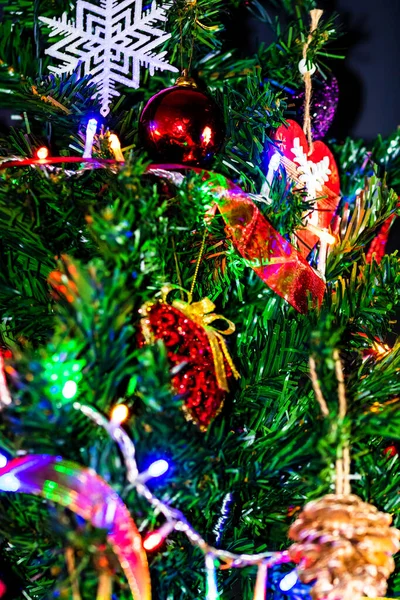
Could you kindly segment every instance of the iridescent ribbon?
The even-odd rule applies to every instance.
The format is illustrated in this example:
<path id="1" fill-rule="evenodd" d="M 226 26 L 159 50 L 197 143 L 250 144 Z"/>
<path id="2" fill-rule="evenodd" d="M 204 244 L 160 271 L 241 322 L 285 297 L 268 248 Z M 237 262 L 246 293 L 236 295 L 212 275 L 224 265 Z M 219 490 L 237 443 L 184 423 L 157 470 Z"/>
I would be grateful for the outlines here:
<path id="1" fill-rule="evenodd" d="M 233 244 L 247 263 L 272 290 L 288 302 L 301 313 L 307 313 L 309 306 L 309 299 L 314 306 L 322 303 L 325 290 L 325 284 L 323 280 L 310 266 L 306 260 L 284 237 L 280 235 L 266 219 L 251 199 L 243 192 L 229 190 L 219 197 L 218 206 L 226 225 L 226 230 Z"/>
<path id="2" fill-rule="evenodd" d="M 93 471 L 56 456 L 44 455 L 30 455 L 12 460 L 0 470 L 0 491 L 18 492 L 40 496 L 68 508 L 81 517 L 89 521 L 96 527 L 107 531 L 107 539 L 118 558 L 129 584 L 134 600 L 151 600 L 150 577 L 146 554 L 142 545 L 142 539 L 127 508 L 118 495 L 108 484 Z"/>
<path id="3" fill-rule="evenodd" d="M 309 264 L 303 256 L 281 235 L 274 228 L 261 213 L 249 195 L 225 177 L 218 175 L 218 183 L 214 184 L 210 181 L 210 191 L 215 197 L 216 205 L 224 220 L 227 234 L 238 251 L 246 262 L 269 287 L 301 313 L 306 313 L 309 308 L 309 301 L 313 307 L 321 305 L 325 291 L 325 282 Z M 177 171 L 191 171 L 204 174 L 206 180 L 212 178 L 213 173 L 194 168 L 185 167 L 181 165 L 169 164 L 163 165 L 150 165 L 148 172 L 171 179 L 173 183 L 179 184 L 181 176 L 177 177 Z"/>

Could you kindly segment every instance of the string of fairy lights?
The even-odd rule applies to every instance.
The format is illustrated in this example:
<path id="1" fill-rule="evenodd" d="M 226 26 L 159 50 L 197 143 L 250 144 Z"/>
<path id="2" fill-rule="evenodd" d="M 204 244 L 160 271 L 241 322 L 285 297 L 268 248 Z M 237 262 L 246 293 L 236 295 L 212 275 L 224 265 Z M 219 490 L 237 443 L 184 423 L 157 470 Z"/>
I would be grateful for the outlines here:
<path id="1" fill-rule="evenodd" d="M 123 404 L 115 405 L 109 419 L 91 406 L 75 401 L 70 405 L 104 430 L 117 445 L 120 451 L 126 471 L 126 478 L 128 482 L 128 489 L 133 489 L 150 504 L 154 511 L 155 516 L 162 515 L 166 520 L 159 528 L 149 533 L 143 540 L 143 547 L 147 552 L 156 551 L 173 532 L 183 533 L 193 545 L 203 553 L 206 582 L 206 600 L 219 600 L 220 596 L 217 580 L 217 570 L 257 566 L 257 572 L 253 600 L 266 600 L 268 568 L 291 562 L 287 551 L 250 554 L 236 554 L 209 544 L 193 527 L 182 512 L 157 497 L 146 484 L 149 480 L 163 475 L 169 470 L 169 464 L 165 459 L 156 460 L 144 471 L 140 472 L 137 464 L 135 445 L 122 425 L 129 416 L 128 408 Z M 12 402 L 4 374 L 4 364 L 0 361 L 0 409 L 6 409 Z M 224 498 L 220 518 L 216 526 L 216 532 L 220 533 L 227 520 L 233 494 L 227 493 Z M 289 572 L 282 575 L 279 585 L 283 593 L 298 584 L 296 569 Z M 11 474 L 1 475 L 1 489 L 16 492 L 19 488 L 18 478 Z M 72 401 L 76 391 L 76 384 L 71 380 L 61 388 L 63 397 Z M 0 469 L 7 464 L 8 459 L 0 453 Z M 10 482 L 17 484 L 10 486 Z M 1 352 L 0 360 L 3 361 Z"/>
<path id="2" fill-rule="evenodd" d="M 199 549 L 204 557 L 204 567 L 206 582 L 206 600 L 220 600 L 217 575 L 218 570 L 249 567 L 258 567 L 254 590 L 253 600 L 265 600 L 267 593 L 267 581 L 269 569 L 291 562 L 288 551 L 248 554 L 236 554 L 209 544 L 193 527 L 182 512 L 159 499 L 146 485 L 150 479 L 160 477 L 168 471 L 170 465 L 164 460 L 156 460 L 143 472 L 139 471 L 136 459 L 136 451 L 134 443 L 122 426 L 129 414 L 126 405 L 120 404 L 114 408 L 109 419 L 92 407 L 75 401 L 73 407 L 103 429 L 117 445 L 122 455 L 130 488 L 147 501 L 154 511 L 155 516 L 162 515 L 165 521 L 159 528 L 149 533 L 143 540 L 143 547 L 147 552 L 156 551 L 174 531 L 183 533 L 192 545 Z M 98 121 L 92 117 L 87 123 L 83 157 L 50 157 L 48 148 L 44 146 L 38 149 L 34 159 L 15 158 L 4 161 L 0 160 L 0 169 L 12 166 L 42 166 L 51 169 L 58 169 L 58 163 L 77 163 L 78 169 L 70 173 L 77 176 L 87 169 L 103 167 L 117 168 L 119 164 L 125 162 L 118 136 L 112 133 L 106 133 L 113 159 L 92 158 L 98 126 Z M 221 509 L 221 515 L 215 527 L 216 545 L 220 542 L 222 530 L 226 524 L 233 498 L 229 491 L 224 498 Z M 287 594 L 299 584 L 297 569 L 282 574 L 278 585 L 281 592 Z M 12 401 L 5 381 L 3 359 L 0 352 L 0 407 L 9 405 Z M 71 380 L 66 383 L 61 392 L 65 399 L 73 400 L 77 390 L 77 383 Z M 324 242 L 323 263 L 318 265 L 320 271 L 324 272 L 328 246 L 334 242 L 333 236 L 324 238 L 320 234 L 320 243 Z M 153 168 L 153 172 L 177 178 L 181 181 L 183 174 Z M 301 596 L 308 594 L 309 588 L 301 590 Z M 387 349 L 379 347 L 375 349 L 380 354 Z M 293 593 L 293 598 L 299 597 Z"/>
<path id="3" fill-rule="evenodd" d="M 88 120 L 85 131 L 83 155 L 79 157 L 49 157 L 49 149 L 45 146 L 41 146 L 36 150 L 34 158 L 24 159 L 18 156 L 12 160 L 0 160 L 0 169 L 18 166 L 43 166 L 52 171 L 60 170 L 58 164 L 73 163 L 78 164 L 78 169 L 69 171 L 64 168 L 63 173 L 69 176 L 78 176 L 89 169 L 106 167 L 114 168 L 126 161 L 122 151 L 120 141 L 117 135 L 109 131 L 105 131 L 100 127 L 100 135 L 107 138 L 109 151 L 113 155 L 113 159 L 93 158 L 93 152 L 98 134 L 99 126 L 99 120 L 93 117 Z M 269 190 L 276 172 L 282 161 L 287 171 L 295 181 L 301 184 L 301 178 L 299 168 L 294 164 L 278 154 L 272 157 L 266 179 L 260 193 L 251 197 L 258 202 L 269 202 Z M 326 270 L 326 261 L 331 247 L 337 242 L 337 238 L 326 230 L 315 226 L 310 220 L 312 212 L 306 218 L 308 229 L 318 237 L 320 243 L 316 267 L 323 278 Z M 175 181 L 177 177 L 183 178 L 182 175 L 163 169 L 161 174 L 171 179 L 178 185 L 182 180 Z"/>
<path id="4" fill-rule="evenodd" d="M 232 568 L 257 567 L 253 600 L 266 600 L 268 568 L 291 562 L 287 552 L 267 552 L 252 554 L 236 554 L 211 545 L 194 529 L 182 512 L 159 499 L 146 484 L 149 479 L 160 477 L 168 471 L 170 465 L 164 460 L 158 460 L 152 463 L 147 470 L 140 472 L 136 461 L 135 445 L 121 425 L 128 417 L 128 408 L 122 404 L 115 406 L 109 420 L 94 408 L 76 401 L 73 406 L 97 425 L 106 431 L 119 447 L 126 470 L 126 476 L 129 486 L 133 489 L 151 505 L 156 516 L 162 514 L 166 521 L 157 529 L 149 533 L 143 540 L 143 547 L 147 552 L 156 551 L 173 532 L 181 532 L 187 537 L 191 544 L 203 552 L 206 583 L 206 600 L 218 600 L 220 596 L 217 580 L 217 571 Z M 116 165 L 124 160 L 118 135 L 107 132 L 109 147 L 114 158 L 110 160 L 93 158 L 93 150 L 99 122 L 92 117 L 87 123 L 83 157 L 62 157 L 58 160 L 50 156 L 48 148 L 44 146 L 37 149 L 33 159 L 16 158 L 11 161 L 2 161 L 1 168 L 12 166 L 34 166 L 58 169 L 58 162 L 76 162 L 79 168 L 72 172 L 75 176 L 88 168 Z M 229 516 L 232 494 L 225 495 L 221 509 L 221 515 L 215 528 L 217 545 L 220 540 L 221 532 Z M 294 586 L 298 581 L 296 570 L 292 570 L 280 579 L 283 592 Z M 72 400 L 76 392 L 76 383 L 70 380 L 68 389 L 64 386 L 62 393 L 63 397 Z M 8 403 L 9 393 L 4 380 L 4 391 L 0 390 L 0 397 L 4 405 Z"/>
<path id="5" fill-rule="evenodd" d="M 126 470 L 126 478 L 132 488 L 152 506 L 156 515 L 161 514 L 165 517 L 165 523 L 159 528 L 148 534 L 144 540 L 143 545 L 146 551 L 154 551 L 175 531 L 183 533 L 187 537 L 191 544 L 201 550 L 204 556 L 206 580 L 206 600 L 216 600 L 220 598 L 217 581 L 217 569 L 242 568 L 250 566 L 257 566 L 257 574 L 254 592 L 253 600 L 265 600 L 266 596 L 268 569 L 273 566 L 291 562 L 287 552 L 266 552 L 255 554 L 235 554 L 208 544 L 205 540 L 192 526 L 182 512 L 164 502 L 155 496 L 146 484 L 149 479 L 163 475 L 169 468 L 168 462 L 162 459 L 152 463 L 148 469 L 140 473 L 137 465 L 135 445 L 122 426 L 128 415 L 128 409 L 124 404 L 118 405 L 113 409 L 110 420 L 92 407 L 76 401 L 73 406 L 105 431 L 117 444 L 122 456 Z M 290 580 L 293 587 L 297 581 L 297 576 L 294 572 L 290 572 Z M 289 580 L 284 578 L 282 582 L 284 587 L 288 585 Z"/>

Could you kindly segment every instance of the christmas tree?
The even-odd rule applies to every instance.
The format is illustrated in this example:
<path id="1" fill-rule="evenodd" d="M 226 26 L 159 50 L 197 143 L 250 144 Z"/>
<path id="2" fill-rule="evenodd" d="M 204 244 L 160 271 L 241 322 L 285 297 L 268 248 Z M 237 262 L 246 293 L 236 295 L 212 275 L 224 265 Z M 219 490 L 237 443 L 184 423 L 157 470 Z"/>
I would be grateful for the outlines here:
<path id="1" fill-rule="evenodd" d="M 0 481 L 0 596 L 6 599 L 85 598 L 138 600 L 308 598 L 331 600 L 400 595 L 400 569 L 395 566 L 400 519 L 398 442 L 400 438 L 400 346 L 396 339 L 396 310 L 400 293 L 398 254 L 385 255 L 385 243 L 397 209 L 400 186 L 400 133 L 372 142 L 328 139 L 340 92 L 335 76 L 341 19 L 321 12 L 312 0 L 281 0 L 277 18 L 255 0 L 184 0 L 145 4 L 138 0 L 9 1 L 4 8 L 0 38 L 0 99 L 17 126 L 3 129 L 0 156 L 0 394 L 1 416 Z M 275 40 L 250 56 L 235 48 L 231 25 L 250 14 L 270 24 Z"/>

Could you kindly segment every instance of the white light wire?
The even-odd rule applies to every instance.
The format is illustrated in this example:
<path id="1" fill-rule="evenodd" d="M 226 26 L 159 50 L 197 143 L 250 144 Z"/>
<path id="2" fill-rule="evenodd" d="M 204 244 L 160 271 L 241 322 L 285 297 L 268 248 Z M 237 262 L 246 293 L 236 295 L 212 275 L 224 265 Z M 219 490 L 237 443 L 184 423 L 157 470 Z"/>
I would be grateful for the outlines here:
<path id="1" fill-rule="evenodd" d="M 104 429 L 117 444 L 121 452 L 127 471 L 126 475 L 129 482 L 136 490 L 139 495 L 146 499 L 151 506 L 158 512 L 163 514 L 167 521 L 174 523 L 174 529 L 185 534 L 191 543 L 201 549 L 205 556 L 211 556 L 226 564 L 225 568 L 239 568 L 264 563 L 268 567 L 278 564 L 290 562 L 287 552 L 267 552 L 256 554 L 236 554 L 216 548 L 208 544 L 202 537 L 190 524 L 181 512 L 158 499 L 145 484 L 147 477 L 147 472 L 143 473 L 142 480 L 137 465 L 135 455 L 135 446 L 132 440 L 120 425 L 109 420 L 92 407 L 74 401 L 73 406 L 96 424 Z"/>

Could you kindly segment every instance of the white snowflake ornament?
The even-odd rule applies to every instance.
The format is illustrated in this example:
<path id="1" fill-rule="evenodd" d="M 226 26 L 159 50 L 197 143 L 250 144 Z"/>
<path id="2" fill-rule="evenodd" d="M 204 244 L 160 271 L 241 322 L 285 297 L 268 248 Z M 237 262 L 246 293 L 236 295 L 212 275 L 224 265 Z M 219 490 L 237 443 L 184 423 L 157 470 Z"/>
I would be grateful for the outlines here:
<path id="1" fill-rule="evenodd" d="M 294 163 L 297 163 L 298 183 L 303 184 L 307 192 L 307 198 L 314 201 L 319 195 L 323 195 L 324 184 L 329 181 L 329 177 L 331 174 L 329 157 L 325 156 L 318 162 L 314 162 L 308 159 L 303 147 L 300 143 L 300 138 L 296 137 L 291 151 L 294 156 Z M 312 224 L 318 226 L 319 216 L 317 211 L 313 210 L 306 219 Z"/>
<path id="2" fill-rule="evenodd" d="M 59 75 L 73 72 L 77 68 L 81 67 L 81 75 L 93 75 L 93 81 L 97 86 L 102 103 L 101 114 L 105 117 L 109 112 L 112 98 L 121 94 L 115 89 L 117 83 L 136 89 L 140 86 L 140 66 L 146 66 L 152 76 L 156 69 L 178 72 L 178 70 L 166 61 L 166 52 L 157 53 L 155 49 L 169 39 L 171 35 L 154 26 L 157 21 L 166 22 L 166 11 L 172 4 L 157 6 L 154 0 L 149 9 L 143 10 L 142 0 L 100 0 L 99 6 L 92 1 L 77 0 L 75 24 L 68 20 L 66 12 L 59 19 L 40 17 L 41 21 L 47 24 L 52 30 L 50 36 L 65 36 L 46 50 L 46 54 L 62 61 L 62 65 L 48 67 L 51 71 Z"/>
<path id="3" fill-rule="evenodd" d="M 340 200 L 340 183 L 338 169 L 333 155 L 329 148 L 320 140 L 315 141 L 311 148 L 301 126 L 290 118 L 285 124 L 278 127 L 274 134 L 274 143 L 269 149 L 268 155 L 270 159 L 268 172 L 261 191 L 267 199 L 274 181 L 275 177 L 280 177 L 280 171 L 285 172 L 288 180 L 293 182 L 294 189 L 306 192 L 310 207 L 303 216 L 303 226 L 296 231 L 296 239 L 299 250 L 303 257 L 307 257 L 318 242 L 322 245 L 322 238 L 326 239 L 334 216 Z"/>

